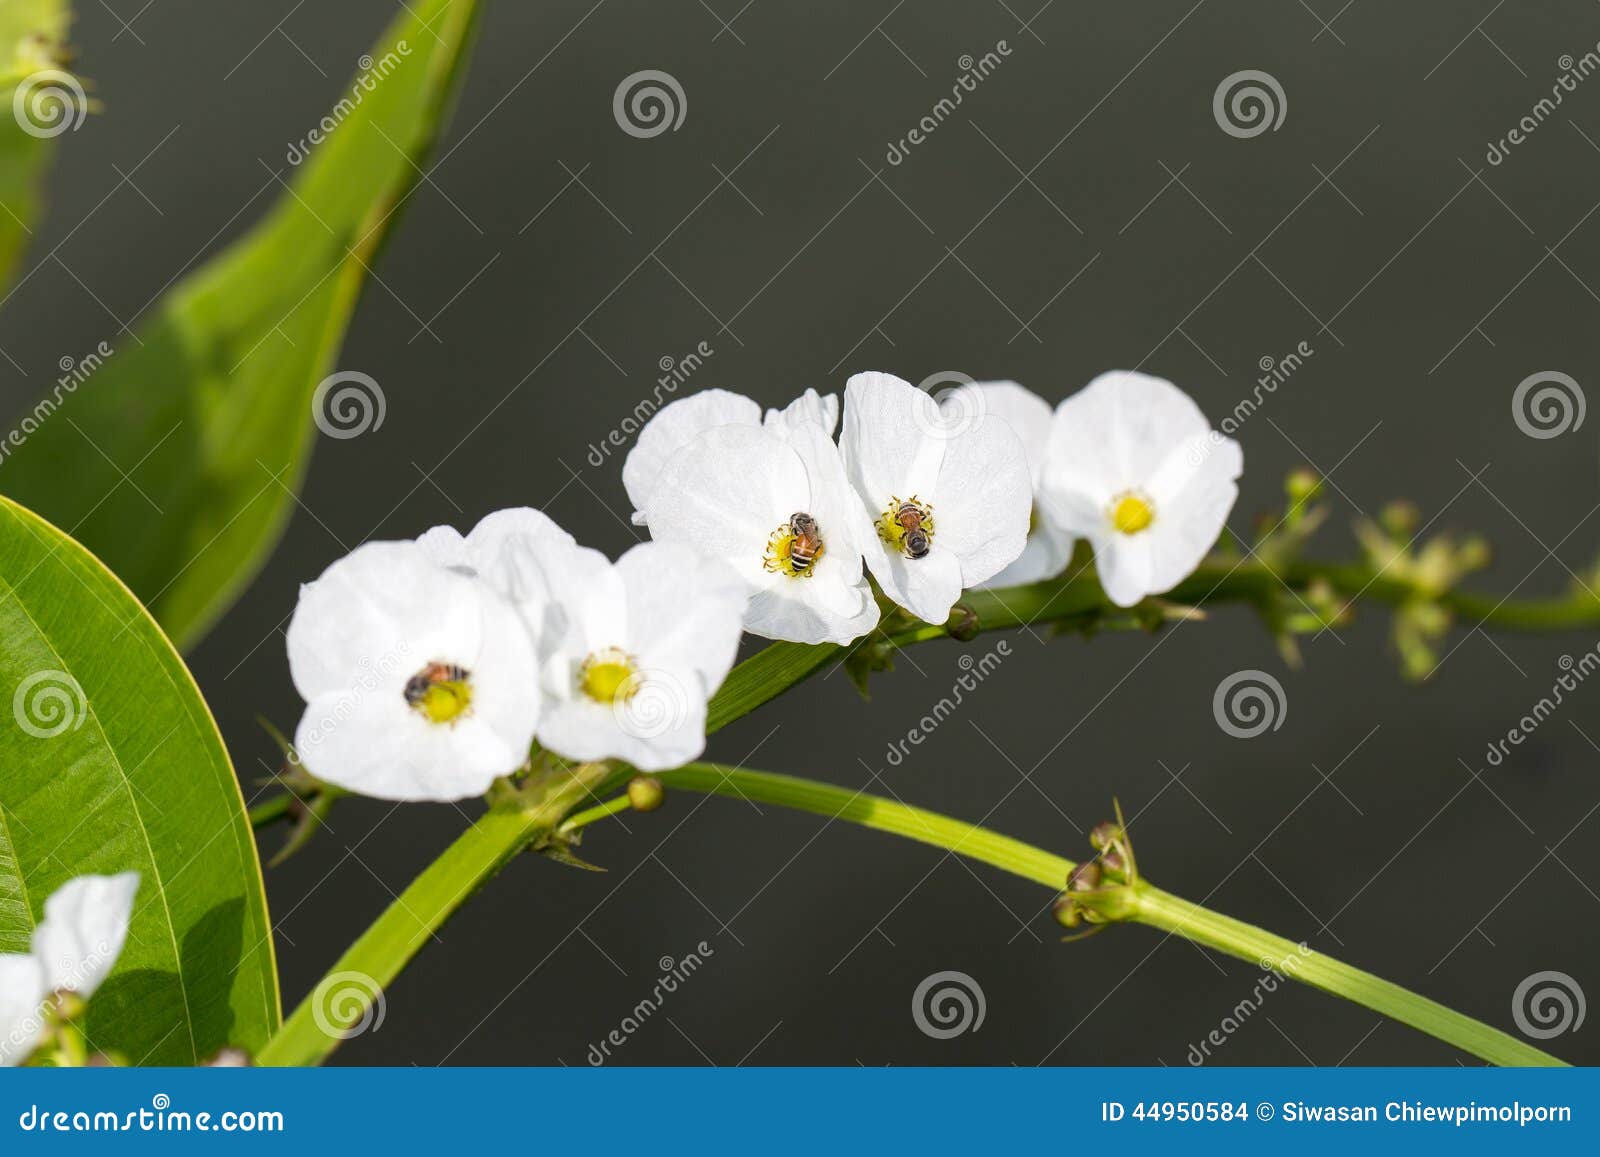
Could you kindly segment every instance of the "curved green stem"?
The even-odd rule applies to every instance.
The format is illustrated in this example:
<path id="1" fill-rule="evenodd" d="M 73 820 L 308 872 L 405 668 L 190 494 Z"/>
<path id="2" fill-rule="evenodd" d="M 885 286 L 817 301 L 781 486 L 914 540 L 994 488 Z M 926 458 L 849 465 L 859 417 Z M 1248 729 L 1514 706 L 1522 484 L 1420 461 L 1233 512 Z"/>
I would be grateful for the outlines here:
<path id="1" fill-rule="evenodd" d="M 1210 947 L 1365 1006 L 1500 1066 L 1560 1065 L 1564 1062 L 1510 1035 L 1374 975 L 1246 923 L 1205 908 L 1142 881 L 1133 887 L 1135 906 L 1129 919 Z M 1059 892 L 1075 864 L 1069 860 L 982 827 L 858 791 L 787 776 L 710 764 L 698 764 L 658 775 L 664 786 L 728 796 L 797 809 L 889 832 L 986 863 Z"/>

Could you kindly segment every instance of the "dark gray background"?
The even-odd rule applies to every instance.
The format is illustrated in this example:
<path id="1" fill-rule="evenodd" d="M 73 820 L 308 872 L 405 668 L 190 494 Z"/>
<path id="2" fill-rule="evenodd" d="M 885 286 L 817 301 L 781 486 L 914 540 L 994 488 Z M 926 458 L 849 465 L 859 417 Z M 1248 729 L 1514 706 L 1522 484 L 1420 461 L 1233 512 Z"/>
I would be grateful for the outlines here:
<path id="1" fill-rule="evenodd" d="M 365 537 L 403 537 L 513 504 L 542 505 L 586 541 L 616 554 L 632 541 L 617 460 L 593 469 L 585 454 L 651 390 L 659 358 L 715 348 L 693 385 L 736 387 L 769 404 L 864 369 L 1018 378 L 1054 402 L 1105 368 L 1136 366 L 1178 381 L 1216 418 L 1249 392 L 1258 361 L 1310 342 L 1315 355 L 1239 432 L 1248 463 L 1232 525 L 1243 531 L 1301 462 L 1331 473 L 1335 514 L 1317 549 L 1347 554 L 1351 519 L 1408 496 L 1441 526 L 1485 531 L 1498 552 L 1484 589 L 1557 593 L 1597 555 L 1595 422 L 1551 441 L 1528 438 L 1512 423 L 1511 392 L 1529 373 L 1562 369 L 1593 390 L 1600 302 L 1600 79 L 1591 79 L 1498 168 L 1484 155 L 1600 36 L 1594 4 L 1162 3 L 807 3 L 492 2 L 441 162 L 413 199 L 364 296 L 339 365 L 374 375 L 389 399 L 382 430 L 318 447 L 300 510 L 266 571 L 190 658 L 251 792 L 273 750 L 252 719 L 296 720 L 281 634 L 299 583 Z M 913 760 L 891 769 L 883 753 L 960 675 L 954 644 L 917 649 L 862 702 L 841 674 L 808 685 L 714 738 L 713 756 L 887 791 L 1073 855 L 1116 793 L 1136 822 L 1141 865 L 1159 884 L 1357 963 L 1513 1032 L 1511 992 L 1531 972 L 1557 968 L 1600 995 L 1599 687 L 1584 687 L 1501 768 L 1485 768 L 1484 752 L 1596 637 L 1455 634 L 1431 684 L 1400 680 L 1382 608 L 1368 606 L 1350 630 L 1307 643 L 1305 670 L 1285 670 L 1260 624 L 1242 607 L 1162 635 L 1013 641 L 1014 655 Z M 612 871 L 590 875 L 529 857 L 512 865 L 431 944 L 388 993 L 386 1022 L 338 1054 L 350 1063 L 577 1063 L 654 985 L 658 958 L 713 946 L 707 966 L 620 1050 L 618 1063 L 1185 1063 L 1185 1053 L 1255 987 L 1256 967 L 1133 927 L 1063 946 L 1039 888 L 878 834 L 734 802 L 674 796 L 661 812 L 592 830 L 584 852 Z M 339 94 L 396 4 L 97 0 L 79 5 L 80 64 L 105 106 L 62 145 L 29 266 L 60 247 L 0 318 L 2 396 L 10 412 L 147 302 L 199 248 L 213 250 L 257 216 L 228 221 Z M 307 851 L 267 877 L 287 1002 L 298 1001 L 349 941 L 467 822 L 455 808 L 352 801 Z M 1215 1055 L 1216 1063 L 1455 1064 L 1461 1053 L 1356 1007 L 1302 988 L 1278 991 Z M 1246 742 L 1218 730 L 1210 700 L 1220 679 L 1251 666 L 1281 677 L 1290 705 L 1281 730 Z M 620 79 L 646 67 L 670 71 L 688 94 L 683 128 L 647 141 L 620 132 L 610 102 Z M 969 972 L 988 998 L 983 1028 L 946 1041 L 922 1035 L 909 1010 L 919 980 L 944 968 Z M 1282 128 L 1244 141 L 1218 129 L 1211 95 L 1224 76 L 1268 70 L 1288 95 Z M 887 166 L 885 152 L 999 39 L 1013 54 L 903 165 Z M 1574 1062 L 1600 1059 L 1593 1027 L 1549 1043 Z"/>

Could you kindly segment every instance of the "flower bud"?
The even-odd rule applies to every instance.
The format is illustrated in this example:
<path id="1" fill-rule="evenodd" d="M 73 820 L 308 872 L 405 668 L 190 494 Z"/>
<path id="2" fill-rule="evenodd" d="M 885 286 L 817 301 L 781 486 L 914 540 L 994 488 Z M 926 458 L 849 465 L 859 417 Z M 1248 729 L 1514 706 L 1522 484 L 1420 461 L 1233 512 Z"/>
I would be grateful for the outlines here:
<path id="1" fill-rule="evenodd" d="M 637 811 L 648 812 L 657 809 L 663 801 L 664 790 L 659 780 L 653 776 L 640 774 L 633 777 L 627 784 L 627 797 L 632 808 Z"/>

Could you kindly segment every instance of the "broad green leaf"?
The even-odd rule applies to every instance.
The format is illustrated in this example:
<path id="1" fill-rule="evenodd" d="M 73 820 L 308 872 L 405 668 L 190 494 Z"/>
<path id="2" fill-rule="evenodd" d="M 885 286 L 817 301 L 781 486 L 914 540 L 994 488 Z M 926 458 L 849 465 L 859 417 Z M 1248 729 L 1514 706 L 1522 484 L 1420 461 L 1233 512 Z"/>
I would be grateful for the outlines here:
<path id="1" fill-rule="evenodd" d="M 280 1016 L 272 940 L 253 835 L 231 764 L 207 707 L 177 652 L 124 585 L 80 545 L 27 510 L 0 498 L 0 951 L 23 951 L 50 895 L 74 876 L 138 870 L 141 882 L 127 943 L 114 970 L 90 1002 L 85 1031 L 94 1048 L 118 1050 L 132 1063 L 193 1064 L 231 1043 L 254 1053 L 276 1029 Z"/>
<path id="2" fill-rule="evenodd" d="M 52 139 L 80 123 L 87 104 L 81 84 L 63 69 L 64 41 L 70 16 L 66 0 L 0 0 L 0 289 L 5 286 L 30 235 L 39 207 L 39 185 L 51 152 Z"/>
<path id="3" fill-rule="evenodd" d="M 0 464 L 0 489 L 74 533 L 129 584 L 181 647 L 195 640 L 257 571 L 289 516 L 314 439 L 313 404 L 319 382 L 330 374 L 363 279 L 387 230 L 418 180 L 463 61 L 477 6 L 472 0 L 413 0 L 371 53 L 372 61 L 324 119 L 303 163 L 275 162 L 286 182 L 268 216 L 243 239 L 180 284 L 134 340 L 119 337 L 110 356 Z"/>

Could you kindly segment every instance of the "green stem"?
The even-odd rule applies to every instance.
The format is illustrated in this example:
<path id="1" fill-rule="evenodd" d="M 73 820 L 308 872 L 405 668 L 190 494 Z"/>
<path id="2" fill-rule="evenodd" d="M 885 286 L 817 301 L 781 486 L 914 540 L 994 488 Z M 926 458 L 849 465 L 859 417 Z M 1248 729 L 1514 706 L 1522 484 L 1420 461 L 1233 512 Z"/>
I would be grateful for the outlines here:
<path id="1" fill-rule="evenodd" d="M 258 1065 L 289 1066 L 316 1064 L 343 1042 L 339 1030 L 358 1024 L 377 993 L 387 986 L 455 910 L 525 848 L 548 835 L 577 804 L 615 780 L 617 772 L 601 763 L 553 771 L 521 792 L 516 798 L 489 810 L 428 867 L 331 968 L 327 977 L 293 1012 L 256 1058 Z M 355 973 L 355 983 L 336 991 L 331 985 L 335 975 Z"/>
<path id="2" fill-rule="evenodd" d="M 1560 1065 L 1564 1062 L 1510 1035 L 1374 975 L 1246 923 L 1205 908 L 1142 881 L 1134 887 L 1136 907 L 1128 919 L 1189 939 L 1362 1005 L 1497 1065 Z M 665 786 L 788 807 L 889 832 L 986 863 L 1059 892 L 1075 864 L 1066 859 L 975 825 L 858 791 L 787 776 L 710 764 L 696 764 L 657 776 Z"/>

